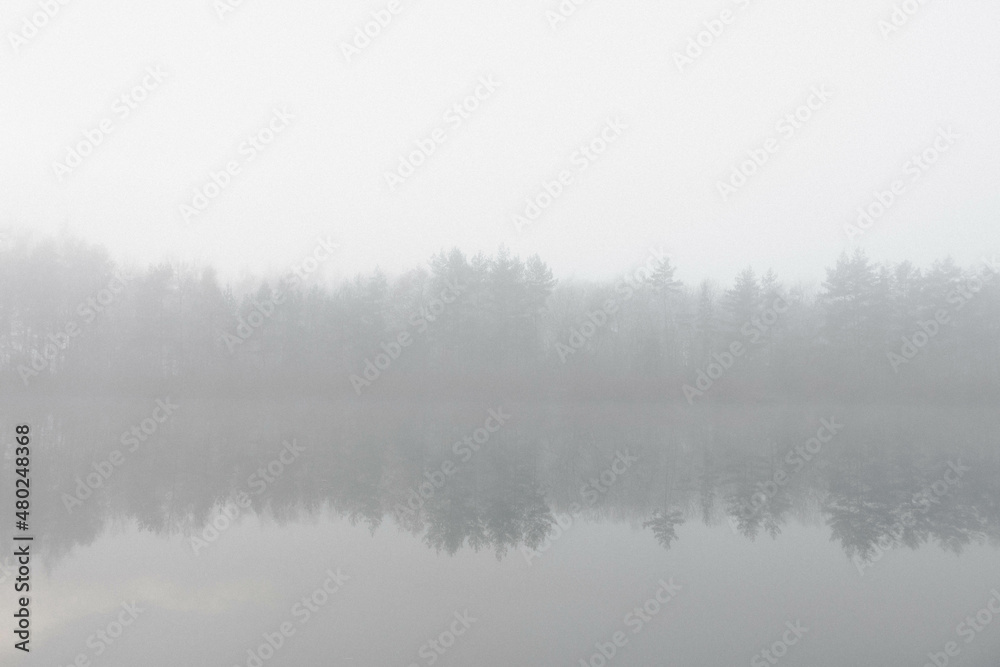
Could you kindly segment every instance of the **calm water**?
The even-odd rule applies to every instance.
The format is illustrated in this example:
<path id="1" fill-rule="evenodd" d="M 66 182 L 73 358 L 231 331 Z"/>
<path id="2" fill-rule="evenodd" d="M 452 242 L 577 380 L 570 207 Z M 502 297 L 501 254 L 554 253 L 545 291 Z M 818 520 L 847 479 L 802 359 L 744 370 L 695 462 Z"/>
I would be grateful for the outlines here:
<path id="1" fill-rule="evenodd" d="M 33 426 L 33 638 L 30 664 L 66 666 L 82 655 L 94 665 L 581 665 L 924 665 L 931 653 L 953 665 L 1000 665 L 1000 625 L 988 605 L 1000 610 L 1000 416 L 986 408 L 798 406 L 691 410 L 684 406 L 489 404 L 332 404 L 324 401 L 228 402 L 174 396 L 167 416 L 154 400 L 59 402 L 14 412 Z M 4 480 L 12 479 L 12 449 L 8 444 Z M 14 654 L 8 630 L 0 656 Z M 13 421 L 2 416 L 3 434 L 13 433 Z M 12 613 L 10 594 L 4 594 L 2 614 Z M 10 545 L 10 522 L 3 522 L 2 540 Z"/>

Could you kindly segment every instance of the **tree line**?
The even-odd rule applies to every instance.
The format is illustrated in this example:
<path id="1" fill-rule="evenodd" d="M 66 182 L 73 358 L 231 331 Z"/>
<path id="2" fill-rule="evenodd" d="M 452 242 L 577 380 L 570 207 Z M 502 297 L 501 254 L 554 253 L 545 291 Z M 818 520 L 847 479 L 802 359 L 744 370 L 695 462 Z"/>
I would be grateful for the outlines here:
<path id="1" fill-rule="evenodd" d="M 6 391 L 127 391 L 166 384 L 214 393 L 309 392 L 355 397 L 412 395 L 445 397 L 485 391 L 553 398 L 590 397 L 675 400 L 688 402 L 899 398 L 967 401 L 995 395 L 1000 375 L 1000 284 L 995 263 L 963 268 L 947 258 L 921 268 L 909 262 L 876 263 L 860 250 L 837 257 L 816 294 L 783 282 L 771 271 L 740 270 L 729 287 L 707 280 L 690 286 L 679 281 L 671 258 L 658 255 L 617 281 L 560 281 L 537 254 L 523 260 L 502 246 L 495 254 L 468 256 L 456 248 L 433 255 L 428 264 L 391 277 L 379 270 L 333 285 L 261 278 L 237 285 L 222 284 L 213 268 L 166 263 L 139 269 L 117 266 L 104 249 L 66 236 L 33 242 L 20 238 L 0 249 L 0 378 Z"/>

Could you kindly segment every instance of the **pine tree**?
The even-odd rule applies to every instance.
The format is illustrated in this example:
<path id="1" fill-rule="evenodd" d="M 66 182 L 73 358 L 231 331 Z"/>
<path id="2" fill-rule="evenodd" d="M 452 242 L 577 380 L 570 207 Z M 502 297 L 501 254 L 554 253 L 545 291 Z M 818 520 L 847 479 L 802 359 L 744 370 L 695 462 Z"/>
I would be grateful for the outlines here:
<path id="1" fill-rule="evenodd" d="M 725 301 L 730 317 L 729 325 L 735 333 L 754 316 L 759 312 L 761 292 L 755 273 L 751 267 L 747 267 L 738 274 L 733 288 L 727 292 Z"/>

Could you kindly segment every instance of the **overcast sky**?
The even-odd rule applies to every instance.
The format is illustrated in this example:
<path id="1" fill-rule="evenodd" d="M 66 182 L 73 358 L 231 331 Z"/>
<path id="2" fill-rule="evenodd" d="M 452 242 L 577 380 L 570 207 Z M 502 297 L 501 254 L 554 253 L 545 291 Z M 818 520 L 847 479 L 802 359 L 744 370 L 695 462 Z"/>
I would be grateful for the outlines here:
<path id="1" fill-rule="evenodd" d="M 949 254 L 968 265 L 996 246 L 1000 200 L 1000 55 L 996 35 L 1000 6 L 987 0 L 911 3 L 891 31 L 892 0 L 846 0 L 835 3 L 758 0 L 666 3 L 588 0 L 564 21 L 554 21 L 558 0 L 398 2 L 340 2 L 247 0 L 222 16 L 214 0 L 68 2 L 36 29 L 24 26 L 46 1 L 8 1 L 0 12 L 0 225 L 51 233 L 63 227 L 124 257 L 147 262 L 167 257 L 212 262 L 225 273 L 284 269 L 310 252 L 321 234 L 342 243 L 332 273 L 411 268 L 444 246 L 491 252 L 504 243 L 523 255 L 538 252 L 562 276 L 613 276 L 643 262 L 652 244 L 672 253 L 686 282 L 709 276 L 728 283 L 741 266 L 774 267 L 785 280 L 817 278 L 842 250 L 860 244 L 876 259 L 928 261 Z M 905 184 L 883 217 L 849 242 L 844 226 L 897 179 Z M 207 207 L 186 221 L 182 208 L 231 161 L 240 169 Z M 541 215 L 518 229 L 513 218 L 563 170 L 567 184 Z M 405 155 L 436 137 L 444 139 L 405 182 L 391 189 L 386 177 Z M 752 150 L 759 156 L 773 137 L 766 163 L 726 196 L 718 188 Z M 55 165 L 104 122 L 112 131 L 70 172 Z M 362 50 L 345 50 L 374 11 L 392 19 Z M 240 144 L 269 125 L 280 130 L 259 152 Z M 576 151 L 602 134 L 614 140 L 593 160 Z M 943 150 L 926 170 L 904 164 L 935 144 Z M 806 102 L 814 104 L 793 132 L 779 122 Z M 448 111 L 478 89 L 481 99 L 463 118 Z M 687 62 L 677 58 L 700 33 L 705 47 Z M 139 89 L 129 108 L 118 98 Z"/>

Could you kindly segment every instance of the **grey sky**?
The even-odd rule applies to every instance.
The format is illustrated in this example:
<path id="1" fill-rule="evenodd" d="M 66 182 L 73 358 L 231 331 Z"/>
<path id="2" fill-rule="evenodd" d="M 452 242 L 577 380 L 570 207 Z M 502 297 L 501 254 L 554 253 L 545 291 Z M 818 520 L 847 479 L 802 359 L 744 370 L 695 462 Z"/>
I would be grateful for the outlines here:
<path id="1" fill-rule="evenodd" d="M 346 62 L 341 45 L 388 2 L 342 3 L 247 1 L 220 20 L 210 0 L 68 3 L 16 51 L 10 39 L 39 8 L 38 2 L 8 2 L 0 16 L 5 41 L 0 47 L 0 224 L 46 232 L 65 227 L 121 257 L 147 261 L 168 257 L 211 262 L 231 276 L 242 269 L 280 271 L 309 253 L 319 235 L 329 234 L 343 245 L 332 273 L 413 267 L 444 246 L 491 252 L 503 242 L 522 254 L 539 252 L 561 276 L 613 276 L 641 262 L 653 244 L 675 255 L 681 279 L 691 282 L 707 276 L 728 282 L 742 265 L 773 266 L 785 279 L 816 278 L 849 243 L 843 227 L 895 179 L 907 179 L 887 214 L 856 239 L 875 259 L 912 259 L 924 263 L 947 254 L 968 265 L 997 242 L 1000 60 L 995 33 L 1000 7 L 984 0 L 923 4 L 899 29 L 884 37 L 878 24 L 892 15 L 893 2 L 802 3 L 785 0 L 669 4 L 590 0 L 553 29 L 545 12 L 559 7 L 557 0 L 407 2 L 369 46 Z M 832 94 L 734 195 L 723 200 L 716 183 L 776 133 L 776 125 L 824 84 Z M 241 167 L 227 188 L 186 226 L 178 208 L 232 159 Z M 446 138 L 406 182 L 391 192 L 384 175 L 438 127 Z M 518 234 L 512 217 L 565 168 L 573 179 L 545 212 Z M 106 117 L 112 133 L 61 182 L 53 164 Z M 603 154 L 578 173 L 572 155 L 616 116 L 627 126 Z M 905 177 L 904 162 L 932 145 L 940 126 L 960 136 L 917 181 Z M 681 72 L 673 56 L 725 9 L 733 13 L 712 44 Z M 459 124 L 447 123 L 444 114 L 489 75 L 502 84 Z M 283 108 L 295 117 L 251 161 L 239 146 Z M 157 65 L 168 75 L 125 117 L 112 105 Z"/>

